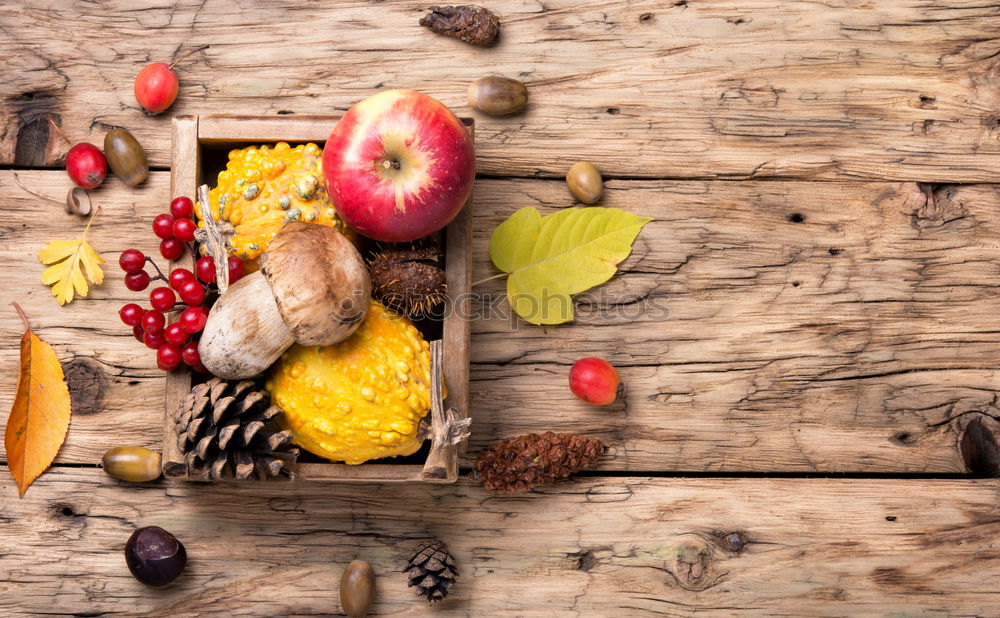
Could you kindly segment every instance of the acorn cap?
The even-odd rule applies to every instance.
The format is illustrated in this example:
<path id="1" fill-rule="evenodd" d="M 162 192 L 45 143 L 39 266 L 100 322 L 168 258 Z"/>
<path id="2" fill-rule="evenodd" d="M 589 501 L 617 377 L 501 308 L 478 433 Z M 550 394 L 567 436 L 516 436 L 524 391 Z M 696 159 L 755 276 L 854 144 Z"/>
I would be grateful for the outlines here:
<path id="1" fill-rule="evenodd" d="M 285 224 L 271 241 L 266 252 L 260 257 L 259 265 L 270 287 L 280 315 L 297 343 L 305 346 L 332 345 L 346 339 L 357 329 L 367 312 L 371 293 L 371 284 L 365 263 L 353 244 L 337 230 L 327 226 L 297 221 L 292 221 Z"/>

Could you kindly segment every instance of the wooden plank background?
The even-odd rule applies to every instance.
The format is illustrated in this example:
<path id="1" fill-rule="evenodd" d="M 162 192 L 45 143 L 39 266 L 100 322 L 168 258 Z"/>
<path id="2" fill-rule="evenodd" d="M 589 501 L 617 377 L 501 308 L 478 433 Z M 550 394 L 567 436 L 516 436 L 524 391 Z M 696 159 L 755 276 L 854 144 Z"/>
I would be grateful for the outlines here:
<path id="1" fill-rule="evenodd" d="M 0 482 L 0 614 L 337 614 L 336 581 L 349 559 L 369 559 L 379 574 L 378 614 L 426 615 L 400 574 L 409 548 L 429 535 L 451 544 L 463 575 L 453 597 L 432 611 L 446 615 L 991 615 L 999 605 L 1000 481 L 971 476 L 962 441 L 996 452 L 998 435 L 1000 227 L 1000 5 L 985 2 L 692 0 L 571 3 L 506 0 L 488 3 L 504 20 L 500 46 L 478 50 L 417 26 L 426 5 L 414 2 L 297 3 L 232 0 L 66 3 L 39 0 L 0 4 L 0 189 L 0 278 L 6 301 L 16 300 L 65 364 L 77 397 L 70 432 L 54 466 L 18 501 L 13 481 Z M 105 449 L 122 444 L 160 445 L 164 375 L 116 316 L 120 305 L 143 298 L 124 289 L 115 261 L 127 245 L 157 255 L 148 222 L 169 203 L 170 116 L 212 113 L 305 115 L 339 113 L 383 87 L 418 88 L 471 117 L 464 95 L 469 82 L 490 72 L 523 79 L 532 96 L 526 113 L 508 118 L 477 117 L 478 172 L 473 244 L 476 319 L 472 339 L 472 440 L 462 470 L 493 440 L 531 431 L 573 431 L 599 437 L 612 447 L 592 474 L 518 497 L 492 497 L 467 478 L 450 487 L 122 484 L 94 468 Z M 493 227 L 522 205 L 548 212 L 573 204 L 560 177 L 577 158 L 591 158 L 609 177 L 604 204 L 653 217 L 615 279 L 578 301 L 575 324 L 542 329 L 512 319 L 486 248 Z M 102 208 L 89 237 L 107 263 L 107 281 L 89 297 L 60 308 L 41 282 L 37 251 L 47 240 L 78 237 L 86 222 L 23 192 L 14 181 L 61 200 L 70 182 L 58 167 L 68 147 L 49 129 L 50 115 L 75 139 L 99 143 L 110 126 L 127 126 L 146 147 L 155 171 L 134 191 L 112 177 L 92 197 Z M 185 576 L 166 591 L 146 591 L 129 576 L 119 553 L 132 528 L 153 523 L 172 530 L 186 543 L 192 560 Z M 585 354 L 605 357 L 618 367 L 628 390 L 623 403 L 596 409 L 572 398 L 561 373 Z M 180 63 L 181 95 L 168 114 L 147 118 L 135 106 L 131 82 L 143 64 L 172 59 L 203 44 L 211 46 Z M 20 322 L 7 304 L 0 307 L 0 409 L 9 409 L 15 385 Z M 736 551 L 723 540 L 732 532 L 747 543 Z M 972 441 L 971 422 L 994 433 Z"/>

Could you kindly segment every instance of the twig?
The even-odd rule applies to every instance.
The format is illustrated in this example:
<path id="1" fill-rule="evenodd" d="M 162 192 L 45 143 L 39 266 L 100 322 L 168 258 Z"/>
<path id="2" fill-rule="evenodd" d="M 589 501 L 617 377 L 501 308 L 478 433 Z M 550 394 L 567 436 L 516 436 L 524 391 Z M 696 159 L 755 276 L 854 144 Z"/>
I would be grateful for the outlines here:
<path id="1" fill-rule="evenodd" d="M 209 49 L 210 45 L 203 45 L 184 54 L 173 61 L 167 67 L 172 70 L 177 63 L 186 58 L 196 53 L 205 49 Z"/>
<path id="2" fill-rule="evenodd" d="M 25 326 L 26 331 L 31 331 L 30 325 L 26 316 L 19 304 L 16 302 L 12 302 L 12 304 L 21 318 Z"/>
<path id="3" fill-rule="evenodd" d="M 66 141 L 71 147 L 73 144 L 63 132 L 59 126 L 54 121 L 51 116 L 45 116 L 49 122 L 65 142 Z"/>
<path id="4" fill-rule="evenodd" d="M 64 204 L 60 201 L 33 191 L 24 186 L 15 172 L 14 174 L 15 182 L 22 189 L 30 194 L 39 198 L 59 204 Z"/>

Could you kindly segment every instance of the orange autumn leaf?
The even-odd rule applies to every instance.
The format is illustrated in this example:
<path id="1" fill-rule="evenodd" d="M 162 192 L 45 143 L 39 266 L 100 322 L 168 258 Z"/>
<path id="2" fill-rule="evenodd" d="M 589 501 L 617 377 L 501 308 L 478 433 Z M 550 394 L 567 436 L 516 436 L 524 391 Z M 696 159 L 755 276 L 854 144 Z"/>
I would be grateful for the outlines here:
<path id="1" fill-rule="evenodd" d="M 5 432 L 5 445 L 9 469 L 17 484 L 21 498 L 36 478 L 46 470 L 54 459 L 67 434 L 71 413 L 71 400 L 61 364 L 52 348 L 33 333 L 21 308 L 13 303 L 24 323 L 26 330 L 21 339 L 20 356 L 20 371 L 16 394 Z"/>

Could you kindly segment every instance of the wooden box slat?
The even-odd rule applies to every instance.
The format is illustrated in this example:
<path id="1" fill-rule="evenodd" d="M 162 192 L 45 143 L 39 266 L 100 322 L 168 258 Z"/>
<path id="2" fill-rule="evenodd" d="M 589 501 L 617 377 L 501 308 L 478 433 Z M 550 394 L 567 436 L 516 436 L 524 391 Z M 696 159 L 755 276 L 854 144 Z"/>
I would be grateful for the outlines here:
<path id="1" fill-rule="evenodd" d="M 324 142 L 339 117 L 325 116 L 307 116 L 266 118 L 247 116 L 210 115 L 176 117 L 173 122 L 171 196 L 184 195 L 195 196 L 198 185 L 215 180 L 202 177 L 202 150 L 204 146 L 244 143 L 291 142 Z M 471 195 L 465 206 L 445 230 L 445 269 L 451 307 L 443 321 L 442 336 L 444 349 L 443 372 L 448 395 L 444 402 L 444 409 L 455 409 L 460 420 L 469 416 L 469 347 L 471 327 L 467 318 L 470 304 L 472 260 L 471 255 L 473 197 Z M 354 465 L 339 463 L 300 463 L 295 466 L 293 477 L 300 480 L 355 482 L 411 482 L 454 483 L 458 477 L 458 455 L 467 441 L 463 441 L 458 445 L 433 442 L 425 464 L 403 464 L 369 463 Z M 192 381 L 189 371 L 175 371 L 167 373 L 165 401 L 163 468 L 166 477 L 196 480 L 207 480 L 188 471 L 177 443 L 173 418 L 175 409 L 190 390 Z M 186 254 L 176 266 L 193 267 L 193 257 Z M 474 137 L 474 122 L 463 118 L 463 122 Z"/>

